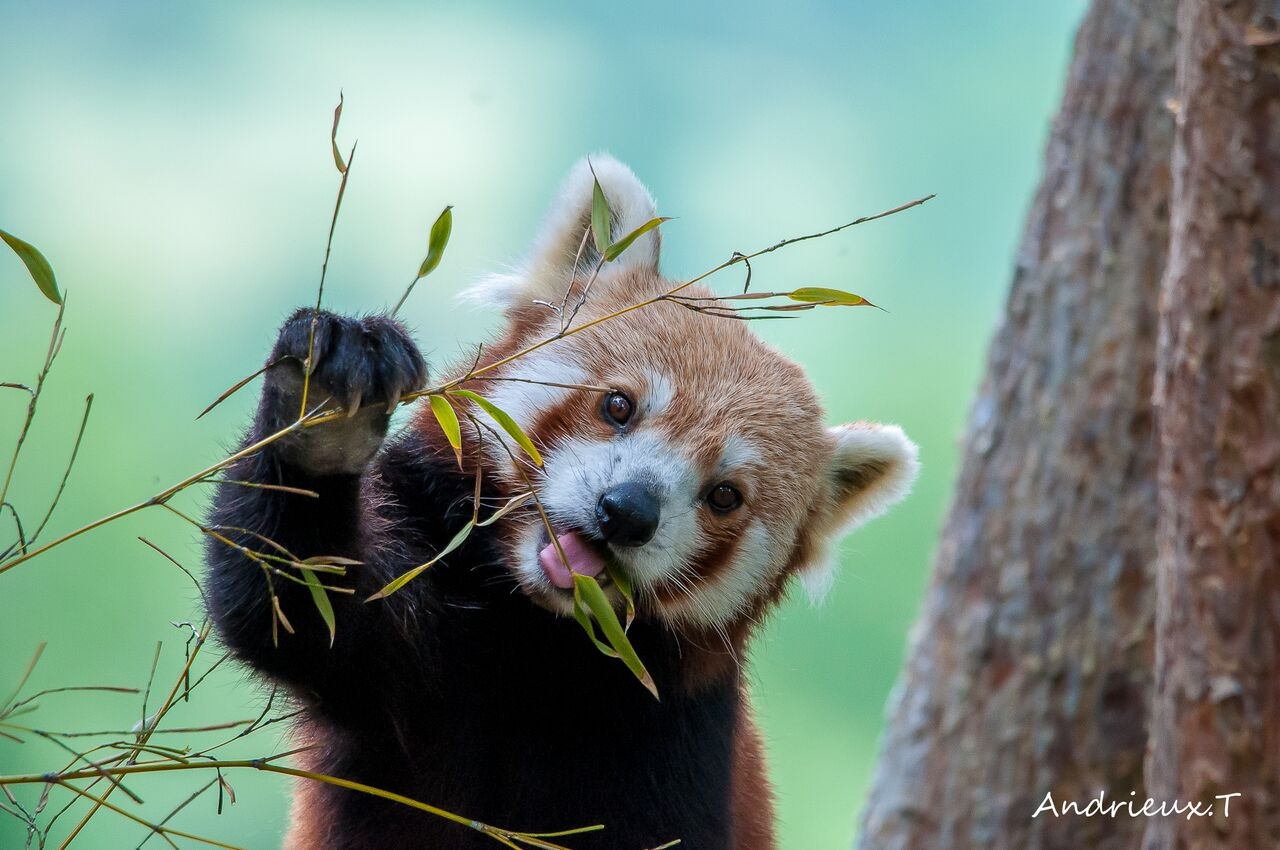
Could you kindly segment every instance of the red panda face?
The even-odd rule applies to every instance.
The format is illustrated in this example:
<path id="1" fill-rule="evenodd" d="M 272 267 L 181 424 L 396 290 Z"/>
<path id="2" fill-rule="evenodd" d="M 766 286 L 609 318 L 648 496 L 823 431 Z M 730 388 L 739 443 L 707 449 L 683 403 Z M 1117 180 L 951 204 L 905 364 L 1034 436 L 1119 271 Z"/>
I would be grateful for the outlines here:
<path id="1" fill-rule="evenodd" d="M 482 285 L 483 297 L 500 303 L 509 322 L 503 339 L 485 349 L 484 366 L 558 335 L 566 311 L 553 308 L 583 302 L 570 327 L 584 327 L 487 372 L 475 388 L 518 421 L 545 459 L 541 469 L 487 441 L 491 469 L 510 493 L 535 486 L 551 530 L 531 506 L 504 519 L 501 532 L 514 576 L 531 599 L 564 614 L 572 611 L 571 571 L 605 577 L 606 567 L 626 575 L 635 588 L 639 613 L 679 627 L 723 630 L 755 618 L 797 572 L 822 580 L 829 541 L 840 528 L 866 520 L 905 494 L 915 473 L 915 448 L 896 427 L 859 424 L 827 430 L 815 393 L 800 368 L 761 341 L 743 321 L 712 317 L 664 300 L 591 325 L 619 310 L 662 294 L 677 285 L 657 272 L 659 237 L 653 230 L 592 278 L 598 258 L 585 248 L 593 178 L 584 163 L 572 175 L 531 256 L 520 269 Z M 654 216 L 652 199 L 624 166 L 604 156 L 591 160 L 614 214 L 615 239 Z M 681 294 L 708 297 L 711 292 L 693 286 Z"/>

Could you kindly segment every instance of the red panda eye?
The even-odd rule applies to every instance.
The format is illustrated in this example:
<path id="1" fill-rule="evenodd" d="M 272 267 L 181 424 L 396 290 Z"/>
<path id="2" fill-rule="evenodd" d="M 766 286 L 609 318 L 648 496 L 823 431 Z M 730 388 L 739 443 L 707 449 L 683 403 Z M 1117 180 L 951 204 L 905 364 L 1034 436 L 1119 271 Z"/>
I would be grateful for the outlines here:
<path id="1" fill-rule="evenodd" d="M 633 414 L 634 406 L 631 400 L 625 394 L 614 392 L 607 395 L 603 407 L 603 412 L 610 421 L 619 426 L 624 425 L 629 421 Z"/>
<path id="2" fill-rule="evenodd" d="M 721 483 L 713 487 L 705 499 L 713 509 L 722 513 L 727 513 L 739 507 L 742 503 L 742 496 L 736 488 L 726 483 Z"/>

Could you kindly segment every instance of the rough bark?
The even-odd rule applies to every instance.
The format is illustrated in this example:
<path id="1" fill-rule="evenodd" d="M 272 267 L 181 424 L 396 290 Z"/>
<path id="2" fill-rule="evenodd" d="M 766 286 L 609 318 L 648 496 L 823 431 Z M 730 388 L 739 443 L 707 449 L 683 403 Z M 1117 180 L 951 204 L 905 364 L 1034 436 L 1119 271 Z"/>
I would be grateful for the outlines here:
<path id="1" fill-rule="evenodd" d="M 1157 381 L 1160 507 L 1158 571 L 1158 660 L 1149 769 L 1154 799 L 1215 803 L 1215 795 L 1240 793 L 1233 801 L 1217 801 L 1213 817 L 1151 819 L 1144 846 L 1151 849 L 1208 847 L 1239 848 L 1280 847 L 1280 475 L 1280 46 L 1274 16 L 1280 13 L 1275 2 L 1184 2 L 1178 13 L 1176 133 L 1170 257 L 1162 287 Z"/>
<path id="2" fill-rule="evenodd" d="M 1151 397 L 1155 364 L 1158 289 L 1166 257 L 1172 135 L 1174 0 L 1099 0 L 1081 25 L 1064 99 L 1048 144 L 1043 182 L 1030 211 L 1004 321 L 991 348 L 987 372 L 971 415 L 962 470 L 905 670 L 891 700 L 887 733 L 860 835 L 867 850 L 987 847 L 1037 848 L 1134 847 L 1141 839 L 1141 820 L 1031 817 L 1048 791 L 1058 800 L 1088 800 L 1098 793 L 1144 795 L 1143 762 L 1153 659 L 1156 457 Z"/>

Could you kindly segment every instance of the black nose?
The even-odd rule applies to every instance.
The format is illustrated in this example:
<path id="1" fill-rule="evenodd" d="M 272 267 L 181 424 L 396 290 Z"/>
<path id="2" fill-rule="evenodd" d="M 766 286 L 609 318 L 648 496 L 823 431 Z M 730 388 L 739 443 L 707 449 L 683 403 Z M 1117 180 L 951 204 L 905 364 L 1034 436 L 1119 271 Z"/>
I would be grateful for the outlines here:
<path id="1" fill-rule="evenodd" d="M 620 546 L 639 547 L 651 540 L 658 526 L 660 517 L 660 502 L 653 490 L 646 485 L 634 482 L 627 482 L 614 487 L 604 493 L 597 506 L 596 513 L 601 533 L 609 543 Z"/>

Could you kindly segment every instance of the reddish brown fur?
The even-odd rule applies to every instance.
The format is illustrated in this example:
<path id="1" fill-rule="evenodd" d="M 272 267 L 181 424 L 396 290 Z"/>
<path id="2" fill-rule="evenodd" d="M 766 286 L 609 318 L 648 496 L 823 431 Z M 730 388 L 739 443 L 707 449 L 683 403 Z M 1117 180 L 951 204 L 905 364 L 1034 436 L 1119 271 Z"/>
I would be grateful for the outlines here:
<path id="1" fill-rule="evenodd" d="M 744 688 L 742 710 L 739 720 L 733 759 L 732 809 L 733 813 L 733 844 L 736 850 L 774 850 L 776 843 L 774 832 L 774 796 L 772 787 L 768 779 L 763 740 L 751 711 Z"/>
<path id="2" fill-rule="evenodd" d="M 746 508 L 720 517 L 707 512 L 699 521 L 708 543 L 695 566 L 694 590 L 721 579 L 741 546 L 746 525 L 761 521 L 781 542 L 778 571 L 763 579 L 738 617 L 718 628 L 672 624 L 681 638 L 684 686 L 693 694 L 738 674 L 752 632 L 784 595 L 790 576 L 817 554 L 837 497 L 825 474 L 834 446 L 823 428 L 821 407 L 802 371 L 759 340 L 742 321 L 703 316 L 673 303 L 659 301 L 546 345 L 584 368 L 590 383 L 644 398 L 647 369 L 670 377 L 676 397 L 653 423 L 676 440 L 708 475 L 731 435 L 749 441 L 762 455 L 739 483 Z M 767 778 L 763 744 L 744 695 L 735 741 L 732 796 L 735 850 L 774 850 L 773 792 Z M 551 450 L 566 438 L 611 439 L 614 433 L 599 414 L 600 392 L 576 391 L 522 424 L 536 445 Z M 668 291 L 674 284 L 647 270 L 626 269 L 597 280 L 574 326 L 579 326 Z M 483 369 L 557 333 L 559 319 L 546 307 L 521 301 L 507 310 L 508 325 L 502 338 L 486 348 L 478 365 Z M 497 387 L 493 378 L 512 374 L 520 368 L 519 359 L 467 383 L 467 387 L 487 396 Z M 511 514 L 502 524 L 509 537 L 539 519 L 531 509 Z M 436 443 L 443 440 L 428 408 L 420 406 L 417 423 Z M 672 604 L 682 595 L 673 585 L 661 583 L 650 591 L 659 603 Z M 508 494 L 524 489 L 524 483 L 503 464 L 497 477 Z M 680 292 L 689 297 L 708 297 L 709 291 L 696 285 Z M 583 281 L 578 281 L 567 302 L 572 304 Z M 536 484 L 536 469 L 526 466 Z"/>
<path id="3" fill-rule="evenodd" d="M 288 827 L 281 850 L 309 850 L 333 846 L 334 828 L 331 806 L 327 803 L 323 785 L 316 781 L 300 778 L 294 780 Z M 296 725 L 292 733 L 294 743 L 298 747 L 322 748 L 330 737 L 316 729 L 310 722 Z M 324 771 L 324 757 L 322 749 L 304 749 L 295 756 L 299 769 Z"/>
<path id="4" fill-rule="evenodd" d="M 744 322 L 701 315 L 671 302 L 657 302 L 547 344 L 546 349 L 563 353 L 588 371 L 590 383 L 642 396 L 646 386 L 645 369 L 669 376 L 677 389 L 674 402 L 653 424 L 682 443 L 705 470 L 713 464 L 730 434 L 746 439 L 761 450 L 760 468 L 768 470 L 767 487 L 758 479 L 744 481 L 745 510 L 704 520 L 703 530 L 713 541 L 695 567 L 696 582 L 713 582 L 730 561 L 748 521 L 761 520 L 774 532 L 790 539 L 807 515 L 830 499 L 822 472 L 832 450 L 822 429 L 822 410 L 801 369 L 762 342 Z M 647 270 L 631 268 L 601 273 L 574 323 L 577 327 L 671 290 L 676 284 Z M 551 447 L 566 436 L 610 438 L 610 428 L 598 414 L 599 394 L 580 390 L 523 425 L 537 446 Z M 559 318 L 543 304 L 519 303 L 506 311 L 509 322 L 501 339 L 485 348 L 481 369 L 556 334 Z M 518 360 L 466 384 L 470 389 L 488 395 L 497 382 L 491 379 L 516 372 Z M 432 434 L 439 430 L 426 406 L 419 409 L 417 425 Z M 514 526 L 537 520 L 532 510 L 510 515 Z M 711 291 L 694 285 L 678 293 L 693 298 L 709 297 Z M 506 472 L 502 481 L 511 493 L 523 488 L 523 482 Z M 662 601 L 674 602 L 679 592 L 670 587 L 654 589 Z M 578 280 L 566 302 L 573 305 L 584 281 Z M 760 587 L 763 596 L 774 598 L 774 586 Z"/>
<path id="5" fill-rule="evenodd" d="M 463 476 L 484 472 L 483 513 L 532 484 L 548 504 L 551 539 L 577 543 L 576 561 L 551 566 L 538 510 L 530 502 L 469 540 L 427 578 L 398 619 L 362 630 L 358 649 L 343 643 L 342 677 L 307 652 L 284 658 L 257 633 L 229 616 L 227 631 L 247 658 L 314 703 L 297 725 L 303 768 L 368 779 L 433 800 L 461 788 L 478 809 L 525 820 L 555 807 L 582 815 L 579 804 L 602 805 L 624 834 L 648 845 L 657 828 L 679 828 L 694 844 L 774 850 L 773 797 L 741 667 L 751 635 L 782 597 L 792 576 L 824 559 L 828 538 L 847 523 L 872 517 L 904 493 L 916 450 L 896 427 L 824 429 L 818 401 L 802 370 L 760 341 L 744 322 L 699 314 L 686 305 L 712 303 L 710 290 L 693 285 L 680 291 L 686 307 L 663 295 L 676 286 L 658 275 L 657 231 L 634 245 L 628 256 L 573 281 L 561 312 L 544 302 L 561 298 L 566 280 L 596 261 L 571 255 L 586 239 L 593 182 L 602 179 L 622 231 L 654 214 L 648 192 L 615 160 L 581 163 L 528 260 L 514 274 L 497 276 L 478 290 L 505 307 L 507 328 L 471 367 L 488 370 L 465 387 L 502 402 L 549 459 L 543 472 L 516 448 L 508 457 L 489 432 L 464 427 Z M 361 497 L 372 514 L 386 509 L 385 527 L 350 522 L 352 478 L 336 482 L 328 513 L 269 510 L 275 503 L 229 499 L 223 506 L 240 526 L 279 519 L 304 543 L 323 529 L 351 532 L 334 538 L 353 552 L 369 549 L 365 565 L 389 574 L 433 556 L 470 511 L 470 482 L 454 475 L 451 450 L 428 405 L 421 404 L 410 433 L 384 449 Z M 566 571 L 599 573 L 607 565 L 614 581 L 630 574 L 641 610 L 630 634 L 669 701 L 641 703 L 632 683 L 578 636 L 572 620 L 555 621 L 528 601 L 566 616 L 570 607 Z M 415 812 L 393 812 L 333 787 L 299 780 L 286 847 L 451 845 Z M 540 724 L 511 727 L 501 688 L 531 694 L 531 717 L 599 716 L 603 727 L 636 730 L 636 738 L 619 742 L 549 737 Z M 419 650 L 407 668 L 365 670 L 359 654 L 368 635 Z M 635 401 L 635 421 L 602 415 L 602 390 L 530 388 L 510 381 L 524 377 L 531 384 L 561 380 L 622 391 Z M 220 556 L 223 611 L 254 611 L 243 577 L 257 572 Z M 520 749 L 542 753 L 499 782 L 493 768 Z M 364 725 L 365 693 L 390 714 L 390 731 Z M 594 799 L 561 795 L 556 784 L 575 772 Z M 485 661 L 514 647 L 526 651 L 497 675 Z M 633 514 L 615 513 L 605 497 L 629 490 Z M 723 503 L 719 482 L 739 490 L 741 503 Z M 266 462 L 257 477 L 281 476 L 281 466 Z M 504 560 L 515 582 L 492 572 Z M 571 313 L 572 334 L 559 325 Z M 561 677 L 544 689 L 548 671 Z"/>
<path id="6" fill-rule="evenodd" d="M 693 690 L 731 674 L 743 657 L 751 632 L 783 594 L 789 576 L 811 549 L 804 517 L 821 513 L 830 499 L 821 473 L 832 451 L 821 426 L 821 408 L 800 368 L 765 345 L 742 321 L 704 316 L 670 302 L 658 302 L 626 313 L 543 346 L 584 366 L 591 384 L 643 396 L 646 369 L 669 375 L 677 391 L 673 403 L 654 423 L 666 433 L 676 436 L 703 469 L 710 470 L 730 434 L 747 439 L 762 451 L 758 466 L 768 472 L 767 487 L 759 479 L 742 482 L 747 509 L 722 517 L 708 516 L 701 525 L 710 542 L 695 567 L 694 586 L 716 581 L 737 550 L 746 524 L 756 518 L 783 535 L 800 528 L 784 570 L 760 587 L 741 617 L 722 626 L 725 637 L 711 628 L 679 627 L 687 649 L 688 683 Z M 535 444 L 548 449 L 566 437 L 611 438 L 611 429 L 599 415 L 600 393 L 577 391 L 523 425 Z M 574 323 L 577 327 L 671 290 L 676 284 L 642 268 L 606 272 L 593 284 L 589 297 Z M 545 306 L 523 302 L 508 308 L 504 335 L 485 349 L 477 367 L 483 369 L 550 337 L 559 329 L 558 317 Z M 517 372 L 519 359 L 468 382 L 467 387 L 486 396 L 500 383 L 492 379 Z M 509 536 L 538 518 L 532 509 L 512 513 L 503 523 Z M 435 441 L 441 439 L 431 411 L 420 405 L 416 425 Z M 673 604 L 683 595 L 673 584 L 663 583 L 651 591 L 660 603 Z M 497 475 L 508 494 L 524 489 L 523 482 L 508 472 Z M 678 293 L 693 298 L 709 297 L 711 291 L 694 285 Z M 572 305 L 582 289 L 580 279 L 566 301 Z"/>

